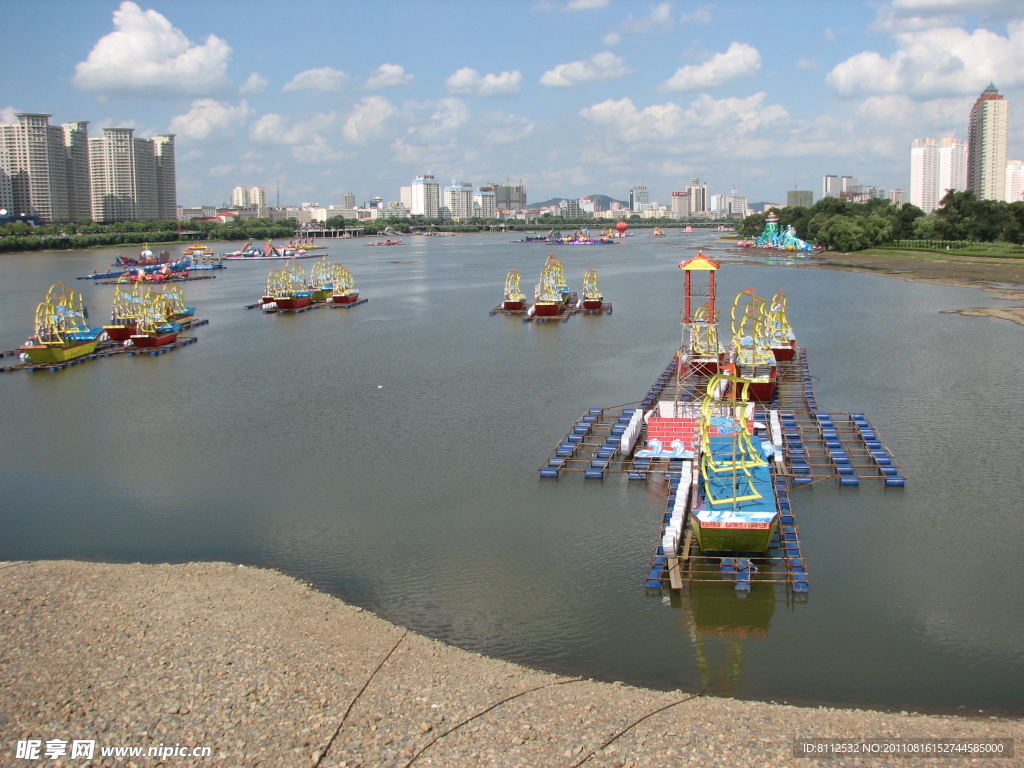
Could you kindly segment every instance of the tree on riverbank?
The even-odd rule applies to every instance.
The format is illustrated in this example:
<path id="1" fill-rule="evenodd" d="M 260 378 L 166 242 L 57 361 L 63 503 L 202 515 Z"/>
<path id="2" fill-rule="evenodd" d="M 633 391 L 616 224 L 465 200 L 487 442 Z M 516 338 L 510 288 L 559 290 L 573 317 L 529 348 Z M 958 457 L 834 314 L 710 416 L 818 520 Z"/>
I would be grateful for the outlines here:
<path id="1" fill-rule="evenodd" d="M 865 203 L 853 203 L 834 197 L 824 198 L 810 207 L 788 206 L 777 210 L 780 229 L 792 225 L 800 237 L 832 251 L 857 251 L 905 240 L 1024 243 L 1024 202 L 1006 203 L 1002 201 L 978 199 L 972 191 L 948 192 L 937 210 L 929 214 L 910 204 L 895 206 L 883 199 L 875 199 Z M 737 227 L 738 234 L 754 238 L 763 231 L 766 213 L 747 216 Z"/>

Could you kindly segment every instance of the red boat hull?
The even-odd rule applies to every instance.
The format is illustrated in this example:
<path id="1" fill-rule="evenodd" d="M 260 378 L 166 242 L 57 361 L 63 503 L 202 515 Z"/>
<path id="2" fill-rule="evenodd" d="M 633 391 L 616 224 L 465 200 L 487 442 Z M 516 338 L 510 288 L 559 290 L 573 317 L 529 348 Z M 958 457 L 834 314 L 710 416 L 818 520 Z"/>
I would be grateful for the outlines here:
<path id="1" fill-rule="evenodd" d="M 553 316 L 557 315 L 562 305 L 558 303 L 543 303 L 539 302 L 534 305 L 534 314 L 537 316 Z"/>
<path id="2" fill-rule="evenodd" d="M 582 305 L 584 309 L 592 310 L 596 309 L 600 309 L 603 305 L 603 300 L 591 299 L 593 300 L 584 300 Z"/>
<path id="3" fill-rule="evenodd" d="M 131 325 L 118 325 L 104 326 L 104 330 L 110 340 L 121 342 L 128 340 L 137 332 L 137 326 L 133 324 Z"/>
<path id="4" fill-rule="evenodd" d="M 783 345 L 771 347 L 776 361 L 786 361 L 794 359 L 796 350 L 794 346 Z"/>
<path id="5" fill-rule="evenodd" d="M 289 310 L 294 310 L 310 306 L 312 302 L 311 296 L 303 297 L 285 297 L 274 299 L 277 305 L 278 309 Z"/>
<path id="6" fill-rule="evenodd" d="M 142 348 L 149 348 L 162 346 L 176 341 L 179 334 L 178 330 L 170 333 L 160 334 L 132 335 L 131 339 L 135 347 Z"/>
<path id="7" fill-rule="evenodd" d="M 503 302 L 503 309 L 508 310 L 518 310 L 524 308 L 525 301 L 521 300 L 517 301 L 507 300 Z"/>
<path id="8" fill-rule="evenodd" d="M 333 302 L 336 304 L 351 304 L 356 302 L 359 297 L 359 292 L 338 296 L 337 295 L 333 296 Z"/>

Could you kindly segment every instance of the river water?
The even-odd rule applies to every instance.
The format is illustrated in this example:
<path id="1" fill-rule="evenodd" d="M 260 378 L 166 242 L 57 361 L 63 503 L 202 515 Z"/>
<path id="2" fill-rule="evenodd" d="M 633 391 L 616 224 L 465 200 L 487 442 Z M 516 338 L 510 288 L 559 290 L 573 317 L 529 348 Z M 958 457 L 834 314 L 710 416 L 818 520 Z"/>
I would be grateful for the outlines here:
<path id="1" fill-rule="evenodd" d="M 269 265 L 231 263 L 213 279 L 184 283 L 187 302 L 210 324 L 194 330 L 199 342 L 162 356 L 108 357 L 54 373 L 11 372 L 0 375 L 3 409 L 0 437 L 0 560 L 49 559 L 161 562 L 220 560 L 276 568 L 405 626 L 465 648 L 568 674 L 763 700 L 945 712 L 1024 712 L 1024 602 L 1019 565 L 1024 542 L 1020 497 L 1024 326 L 943 312 L 1000 302 L 980 289 L 935 286 L 864 274 L 798 268 L 731 252 L 705 234 L 652 239 L 640 232 L 610 248 L 513 244 L 507 234 L 406 238 L 403 246 L 374 249 L 357 240 L 332 242 L 327 255 L 351 269 L 366 305 L 277 316 L 243 308 L 261 297 Z M 805 603 L 763 584 L 742 600 L 727 586 L 697 588 L 689 597 L 650 596 L 643 585 L 665 501 L 655 487 L 621 477 L 540 479 L 537 470 L 583 411 L 640 401 L 679 343 L 683 275 L 676 265 L 702 248 L 724 262 L 719 274 L 719 308 L 726 314 L 735 293 L 751 286 L 762 296 L 785 290 L 791 323 L 808 354 L 819 407 L 837 412 L 864 411 L 907 476 L 907 487 L 813 485 L 792 491 L 812 587 Z M 51 283 L 61 279 L 83 291 L 96 325 L 108 314 L 113 287 L 74 278 L 111 265 L 116 249 L 0 256 L 0 349 L 13 349 L 30 334 L 33 311 Z M 581 291 L 583 270 L 593 266 L 614 313 L 539 324 L 487 312 L 501 301 L 506 270 L 517 268 L 530 290 L 551 248 L 557 248 L 571 289 Z"/>

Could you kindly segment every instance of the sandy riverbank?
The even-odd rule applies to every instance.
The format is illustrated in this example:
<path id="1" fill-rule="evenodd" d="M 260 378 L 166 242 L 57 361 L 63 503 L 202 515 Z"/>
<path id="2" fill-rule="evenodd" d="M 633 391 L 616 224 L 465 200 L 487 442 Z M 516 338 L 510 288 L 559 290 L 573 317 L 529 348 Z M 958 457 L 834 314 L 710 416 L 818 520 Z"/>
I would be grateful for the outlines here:
<path id="1" fill-rule="evenodd" d="M 99 747 L 211 747 L 209 758 L 170 756 L 161 764 L 281 767 L 510 766 L 557 768 L 624 766 L 901 766 L 1021 766 L 1024 759 L 916 758 L 815 759 L 793 758 L 794 741 L 815 738 L 935 738 L 951 740 L 1009 738 L 1024 750 L 1024 721 L 985 717 L 958 718 L 792 706 L 712 698 L 685 691 L 662 692 L 553 675 L 456 649 L 407 631 L 273 571 L 213 563 L 174 565 L 119 565 L 62 561 L 0 563 L 3 585 L 0 591 L 0 765 L 158 765 L 157 758 L 99 759 Z M 97 740 L 96 759 L 17 760 L 18 740 Z"/>
<path id="2" fill-rule="evenodd" d="M 1024 293 L 1024 259 L 944 256 L 940 254 L 907 252 L 894 253 L 846 252 L 829 252 L 809 258 L 797 265 L 813 268 L 840 269 L 865 272 L 912 281 L 954 286 L 983 288 L 997 298 L 1009 302 L 1006 307 L 982 307 L 946 311 L 970 316 L 993 317 L 1024 325 Z"/>

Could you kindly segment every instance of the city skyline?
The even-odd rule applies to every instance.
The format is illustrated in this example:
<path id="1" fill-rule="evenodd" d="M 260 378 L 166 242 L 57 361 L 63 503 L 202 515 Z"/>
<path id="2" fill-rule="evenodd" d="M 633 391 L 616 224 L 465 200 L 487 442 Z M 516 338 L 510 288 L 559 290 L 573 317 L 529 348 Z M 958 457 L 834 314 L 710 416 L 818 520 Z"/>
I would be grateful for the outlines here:
<path id="1" fill-rule="evenodd" d="M 1024 122 L 1011 111 L 1024 95 L 1024 7 L 1008 0 L 890 0 L 881 3 L 789 4 L 664 2 L 643 4 L 600 0 L 539 1 L 511 13 L 507 6 L 462 2 L 392 3 L 386 21 L 360 4 L 311 0 L 298 11 L 264 2 L 79 3 L 44 0 L 5 9 L 11 59 L 21 62 L 19 77 L 7 80 L 0 102 L 0 123 L 14 122 L 16 112 L 52 113 L 54 125 L 88 120 L 92 137 L 109 128 L 133 128 L 139 138 L 175 134 L 178 205 L 223 205 L 238 185 L 266 188 L 270 204 L 313 201 L 332 206 L 348 191 L 360 202 L 377 196 L 392 202 L 418 175 L 433 174 L 444 186 L 452 179 L 474 186 L 521 178 L 531 201 L 601 194 L 625 200 L 632 188 L 646 187 L 650 201 L 666 206 L 697 177 L 715 194 L 735 189 L 750 201 L 784 202 L 789 189 L 817 190 L 826 175 L 851 175 L 867 186 L 909 188 L 907 149 L 918 136 L 967 137 L 967 117 L 979 93 L 992 82 L 1011 103 L 1007 156 L 1024 157 Z M 46 45 L 39 42 L 39 16 L 46 16 Z"/>

